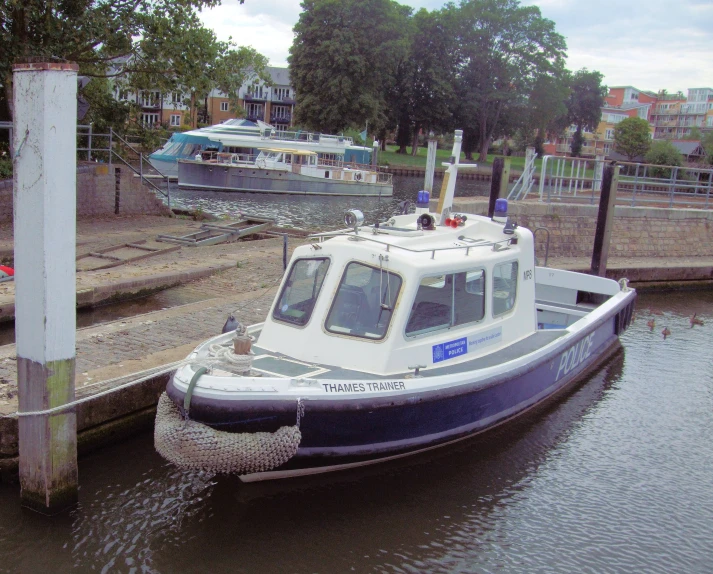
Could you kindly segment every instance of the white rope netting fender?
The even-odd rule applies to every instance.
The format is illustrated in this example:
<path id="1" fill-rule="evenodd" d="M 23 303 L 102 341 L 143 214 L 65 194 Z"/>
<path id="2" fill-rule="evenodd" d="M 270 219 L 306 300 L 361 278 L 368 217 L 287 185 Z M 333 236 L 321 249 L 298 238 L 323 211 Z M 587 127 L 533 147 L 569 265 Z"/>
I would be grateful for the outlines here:
<path id="1" fill-rule="evenodd" d="M 281 427 L 273 433 L 264 432 L 250 433 L 234 433 L 217 430 L 196 421 L 184 420 L 178 408 L 164 391 L 159 399 L 155 424 L 154 439 L 156 451 L 167 460 L 182 468 L 222 473 L 246 474 L 271 470 L 290 460 L 297 452 L 301 439 L 299 426 L 302 404 L 298 400 L 297 409 L 297 425 Z"/>

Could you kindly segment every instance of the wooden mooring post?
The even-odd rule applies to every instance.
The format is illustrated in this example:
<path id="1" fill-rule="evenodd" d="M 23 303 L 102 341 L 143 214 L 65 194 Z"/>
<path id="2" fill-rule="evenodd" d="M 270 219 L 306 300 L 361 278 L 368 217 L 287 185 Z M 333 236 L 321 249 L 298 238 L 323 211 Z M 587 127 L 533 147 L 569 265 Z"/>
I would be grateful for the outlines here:
<path id="1" fill-rule="evenodd" d="M 498 198 L 503 198 L 507 197 L 510 174 L 511 157 L 494 157 L 492 169 L 491 188 L 489 200 L 488 217 L 492 218 L 494 213 L 495 203 Z"/>
<path id="2" fill-rule="evenodd" d="M 605 277 L 611 233 L 615 208 L 619 166 L 606 165 L 603 170 L 601 193 L 595 234 L 590 273 L 598 276 Z"/>
<path id="3" fill-rule="evenodd" d="M 72 410 L 49 411 L 73 401 L 75 396 L 76 281 L 75 276 L 76 228 L 76 195 L 77 65 L 73 63 L 39 62 L 13 65 L 15 125 L 14 142 L 14 243 L 16 322 L 16 340 L 19 413 L 19 472 L 22 504 L 43 513 L 54 514 L 76 503 L 78 486 L 76 416 Z"/>

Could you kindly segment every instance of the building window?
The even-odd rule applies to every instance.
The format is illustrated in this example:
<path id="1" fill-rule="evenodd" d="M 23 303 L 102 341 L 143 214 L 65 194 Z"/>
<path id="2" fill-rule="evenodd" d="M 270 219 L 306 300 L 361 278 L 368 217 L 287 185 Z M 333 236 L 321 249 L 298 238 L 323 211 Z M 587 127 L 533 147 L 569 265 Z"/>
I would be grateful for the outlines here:
<path id="1" fill-rule="evenodd" d="M 145 127 L 151 127 L 159 125 L 159 113 L 142 113 L 142 125 Z"/>
<path id="2" fill-rule="evenodd" d="M 275 88 L 274 90 L 275 96 L 275 100 L 279 101 L 291 98 L 290 97 L 290 89 L 288 88 Z"/>
<path id="3" fill-rule="evenodd" d="M 263 86 L 254 84 L 248 87 L 247 91 L 250 96 L 254 98 L 263 99 Z"/>
<path id="4" fill-rule="evenodd" d="M 246 106 L 246 110 L 248 119 L 253 120 L 260 119 L 258 120 L 263 120 L 264 116 L 264 109 L 262 104 L 258 104 L 248 103 Z"/>
<path id="5" fill-rule="evenodd" d="M 182 102 L 182 94 L 177 92 L 172 92 L 171 96 L 171 100 L 172 104 L 177 105 L 181 104 Z"/>
<path id="6" fill-rule="evenodd" d="M 608 140 L 613 140 L 614 138 L 614 129 L 606 129 L 605 134 L 605 139 Z"/>
<path id="7" fill-rule="evenodd" d="M 161 101 L 161 93 L 158 91 L 141 91 L 141 106 L 146 107 L 160 107 Z"/>
<path id="8" fill-rule="evenodd" d="M 181 124 L 181 115 L 179 114 L 172 114 L 170 117 L 170 125 L 173 126 L 180 126 Z"/>
<path id="9" fill-rule="evenodd" d="M 225 112 L 229 111 L 229 102 L 220 102 L 220 110 L 221 112 Z"/>
<path id="10" fill-rule="evenodd" d="M 125 101 L 129 99 L 129 90 L 123 89 L 119 91 L 119 96 L 118 100 Z"/>

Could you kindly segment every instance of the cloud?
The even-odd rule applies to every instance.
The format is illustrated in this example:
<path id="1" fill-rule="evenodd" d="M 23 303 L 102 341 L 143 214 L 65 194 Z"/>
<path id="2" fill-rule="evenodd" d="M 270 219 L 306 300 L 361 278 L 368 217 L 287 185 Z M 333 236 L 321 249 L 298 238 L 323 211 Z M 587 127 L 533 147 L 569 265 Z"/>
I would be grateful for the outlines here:
<path id="1" fill-rule="evenodd" d="M 695 87 L 713 87 L 713 54 L 710 49 L 713 44 L 713 7 L 708 0 L 678 0 L 675 4 L 668 0 L 630 0 L 625 3 L 614 0 L 599 0 L 595 2 L 583 2 L 576 0 L 526 0 L 522 3 L 540 7 L 543 16 L 554 21 L 557 30 L 567 38 L 569 68 L 575 70 L 585 66 L 603 72 L 607 85 L 632 85 L 643 90 L 655 90 L 666 88 L 669 92 Z"/>
<path id="2" fill-rule="evenodd" d="M 607 85 L 632 85 L 645 91 L 666 88 L 669 92 L 695 87 L 713 87 L 713 2 L 706 0 L 630 0 L 623 2 L 619 0 L 521 0 L 522 5 L 538 5 L 543 16 L 555 22 L 556 28 L 567 40 L 569 69 L 575 70 L 585 67 L 603 72 Z M 202 20 L 207 27 L 212 28 L 220 39 L 225 40 L 230 36 L 240 45 L 250 45 L 268 58 L 273 65 L 286 65 L 288 53 L 294 37 L 292 30 L 301 12 L 300 0 L 247 0 L 242 5 L 236 0 L 224 0 L 220 6 L 202 11 Z M 401 0 L 402 4 L 430 10 L 440 9 L 444 4 L 444 0 Z"/>

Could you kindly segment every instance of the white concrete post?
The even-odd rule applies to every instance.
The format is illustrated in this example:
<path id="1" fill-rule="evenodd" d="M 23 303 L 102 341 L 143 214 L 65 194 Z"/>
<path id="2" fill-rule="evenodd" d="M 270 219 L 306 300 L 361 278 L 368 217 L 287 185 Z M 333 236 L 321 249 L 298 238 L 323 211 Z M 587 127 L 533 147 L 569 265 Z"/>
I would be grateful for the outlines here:
<path id="1" fill-rule="evenodd" d="M 14 147 L 14 210 L 16 338 L 19 413 L 19 469 L 22 504 L 44 513 L 55 513 L 76 502 L 78 482 L 76 430 L 76 416 L 73 410 L 24 417 L 21 413 L 42 411 L 63 405 L 74 400 L 76 308 L 75 260 L 76 226 L 76 193 L 77 65 L 73 63 L 29 63 L 13 65 L 15 122 Z"/>
<path id="2" fill-rule="evenodd" d="M 433 184 L 435 172 L 436 155 L 437 147 L 437 141 L 432 131 L 430 132 L 428 142 L 427 160 L 424 185 L 424 190 L 428 191 L 430 195 L 433 190 Z"/>
<path id="3" fill-rule="evenodd" d="M 604 169 L 605 155 L 598 155 L 595 157 L 594 176 L 593 186 L 595 192 L 601 192 L 602 190 L 603 169 Z"/>

